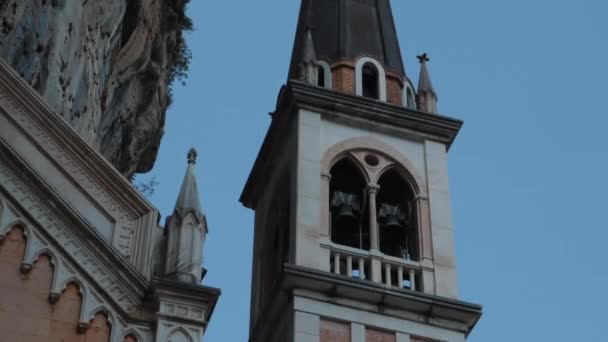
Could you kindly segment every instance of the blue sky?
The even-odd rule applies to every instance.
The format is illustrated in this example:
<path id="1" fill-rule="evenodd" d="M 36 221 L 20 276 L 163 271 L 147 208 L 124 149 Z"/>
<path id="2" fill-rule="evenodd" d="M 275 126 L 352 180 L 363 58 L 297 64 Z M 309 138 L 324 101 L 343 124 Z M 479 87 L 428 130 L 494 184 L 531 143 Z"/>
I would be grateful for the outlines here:
<path id="1" fill-rule="evenodd" d="M 608 270 L 605 244 L 608 239 L 608 192 L 606 146 L 608 57 L 608 2 L 600 0 L 423 1 L 393 0 L 393 10 L 408 74 L 417 83 L 418 70 L 415 55 L 427 51 L 432 59 L 429 67 L 439 98 L 440 113 L 465 120 L 465 124 L 450 152 L 450 176 L 461 298 L 484 305 L 484 316 L 468 341 L 476 342 L 551 341 L 602 341 L 608 303 Z M 189 11 L 197 30 L 187 38 L 194 55 L 187 86 L 175 88 L 175 101 L 168 114 L 166 130 L 155 170 L 141 179 L 155 175 L 160 183 L 151 199 L 165 216 L 171 213 L 186 166 L 186 152 L 191 145 L 199 150 L 197 174 L 210 229 L 205 252 L 208 285 L 221 287 L 223 292 L 205 341 L 247 341 L 248 331 L 253 214 L 237 201 L 266 131 L 279 89 L 286 79 L 299 5 L 298 0 L 234 1 L 192 1 Z"/>

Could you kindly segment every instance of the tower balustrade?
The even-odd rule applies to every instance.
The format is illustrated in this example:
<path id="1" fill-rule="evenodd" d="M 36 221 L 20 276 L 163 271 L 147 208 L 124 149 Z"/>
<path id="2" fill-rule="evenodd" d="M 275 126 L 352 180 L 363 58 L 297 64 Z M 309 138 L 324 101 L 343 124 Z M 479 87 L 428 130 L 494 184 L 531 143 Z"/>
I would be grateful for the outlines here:
<path id="1" fill-rule="evenodd" d="M 369 251 L 353 248 L 346 246 L 334 244 L 324 244 L 323 248 L 329 249 L 330 261 L 329 259 L 330 271 L 335 274 L 350 278 L 373 282 L 382 284 L 386 286 L 423 292 L 423 288 L 416 283 L 421 279 L 423 267 L 421 263 L 389 256 L 387 255 L 377 255 Z"/>

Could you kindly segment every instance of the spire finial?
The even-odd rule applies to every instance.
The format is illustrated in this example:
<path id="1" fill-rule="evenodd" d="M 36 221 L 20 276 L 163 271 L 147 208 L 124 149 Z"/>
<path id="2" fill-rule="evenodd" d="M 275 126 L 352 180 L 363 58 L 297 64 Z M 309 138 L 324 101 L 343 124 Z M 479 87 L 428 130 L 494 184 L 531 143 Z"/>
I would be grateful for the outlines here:
<path id="1" fill-rule="evenodd" d="M 437 113 L 437 95 L 433 87 L 431 80 L 430 74 L 427 67 L 427 64 L 430 60 L 427 53 L 423 53 L 423 54 L 417 57 L 421 64 L 418 88 L 417 101 L 418 105 L 418 109 L 423 112 L 430 113 Z"/>
<path id="2" fill-rule="evenodd" d="M 421 55 L 418 55 L 417 57 L 421 64 L 423 64 L 430 61 L 430 58 L 429 58 L 427 53 L 426 52 Z"/>
<path id="3" fill-rule="evenodd" d="M 187 156 L 188 164 L 196 164 L 197 156 L 198 154 L 195 148 L 191 148 L 189 151 Z"/>
<path id="4" fill-rule="evenodd" d="M 315 63 L 317 59 L 316 53 L 315 51 L 312 33 L 312 29 L 307 29 L 304 39 L 304 54 L 301 62 L 304 63 L 311 63 L 309 62 Z"/>
<path id="5" fill-rule="evenodd" d="M 300 80 L 312 85 L 318 85 L 318 76 L 317 59 L 314 47 L 314 44 L 312 34 L 312 32 L 309 28 L 305 33 L 303 44 L 303 54 L 302 59 L 299 65 L 300 69 Z"/>
<path id="6" fill-rule="evenodd" d="M 195 173 L 195 167 L 197 152 L 193 147 L 187 153 L 188 165 L 175 206 L 174 211 L 167 221 L 166 232 L 167 238 L 165 242 L 166 251 L 164 277 L 180 282 L 200 284 L 202 276 L 202 253 L 205 237 L 207 233 L 207 225 L 204 213 L 202 209 Z"/>

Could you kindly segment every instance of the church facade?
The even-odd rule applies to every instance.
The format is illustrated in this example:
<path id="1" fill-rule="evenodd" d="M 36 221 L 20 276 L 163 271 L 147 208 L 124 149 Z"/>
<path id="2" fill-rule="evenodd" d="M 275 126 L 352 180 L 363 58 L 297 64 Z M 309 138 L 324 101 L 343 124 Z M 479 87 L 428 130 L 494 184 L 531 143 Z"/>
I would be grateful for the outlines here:
<path id="1" fill-rule="evenodd" d="M 448 182 L 447 153 L 462 125 L 462 121 L 438 114 L 437 98 L 427 66 L 429 59 L 426 54 L 420 55 L 420 74 L 417 90 L 405 72 L 389 0 L 303 0 L 287 83 L 280 91 L 270 126 L 241 198 L 242 204 L 255 211 L 254 253 L 249 341 L 346 342 L 460 342 L 465 340 L 481 316 L 481 306 L 459 300 Z"/>
<path id="2" fill-rule="evenodd" d="M 196 151 L 188 153 L 186 174 L 173 214 L 167 220 L 164 230 L 159 225 L 159 213 L 116 169 L 81 139 L 61 117 L 52 112 L 38 95 L 7 65 L 0 60 L 0 341 L 74 341 L 85 342 L 128 341 L 151 341 L 193 342 L 201 340 L 220 294 L 220 290 L 202 285 L 202 249 L 208 227 L 200 205 L 194 171 Z"/>

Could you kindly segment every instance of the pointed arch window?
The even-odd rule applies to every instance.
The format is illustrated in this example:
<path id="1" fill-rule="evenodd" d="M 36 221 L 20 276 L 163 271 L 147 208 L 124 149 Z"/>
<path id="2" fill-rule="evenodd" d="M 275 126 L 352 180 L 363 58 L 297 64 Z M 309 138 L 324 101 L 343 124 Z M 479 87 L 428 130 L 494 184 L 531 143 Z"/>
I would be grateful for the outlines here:
<path id="1" fill-rule="evenodd" d="M 377 217 L 379 225 L 379 233 L 380 251 L 385 254 L 404 259 L 418 261 L 419 257 L 417 220 L 415 207 L 415 197 L 414 192 L 403 174 L 396 168 L 391 168 L 384 173 L 380 178 L 378 182 L 380 189 L 377 196 L 376 203 L 378 212 Z"/>
<path id="2" fill-rule="evenodd" d="M 349 158 L 344 158 L 335 164 L 330 171 L 331 175 L 330 190 L 330 210 L 331 214 L 330 219 L 331 239 L 334 243 L 355 248 L 369 250 L 369 220 L 366 190 L 367 183 L 365 178 L 362 173 L 353 160 Z"/>

